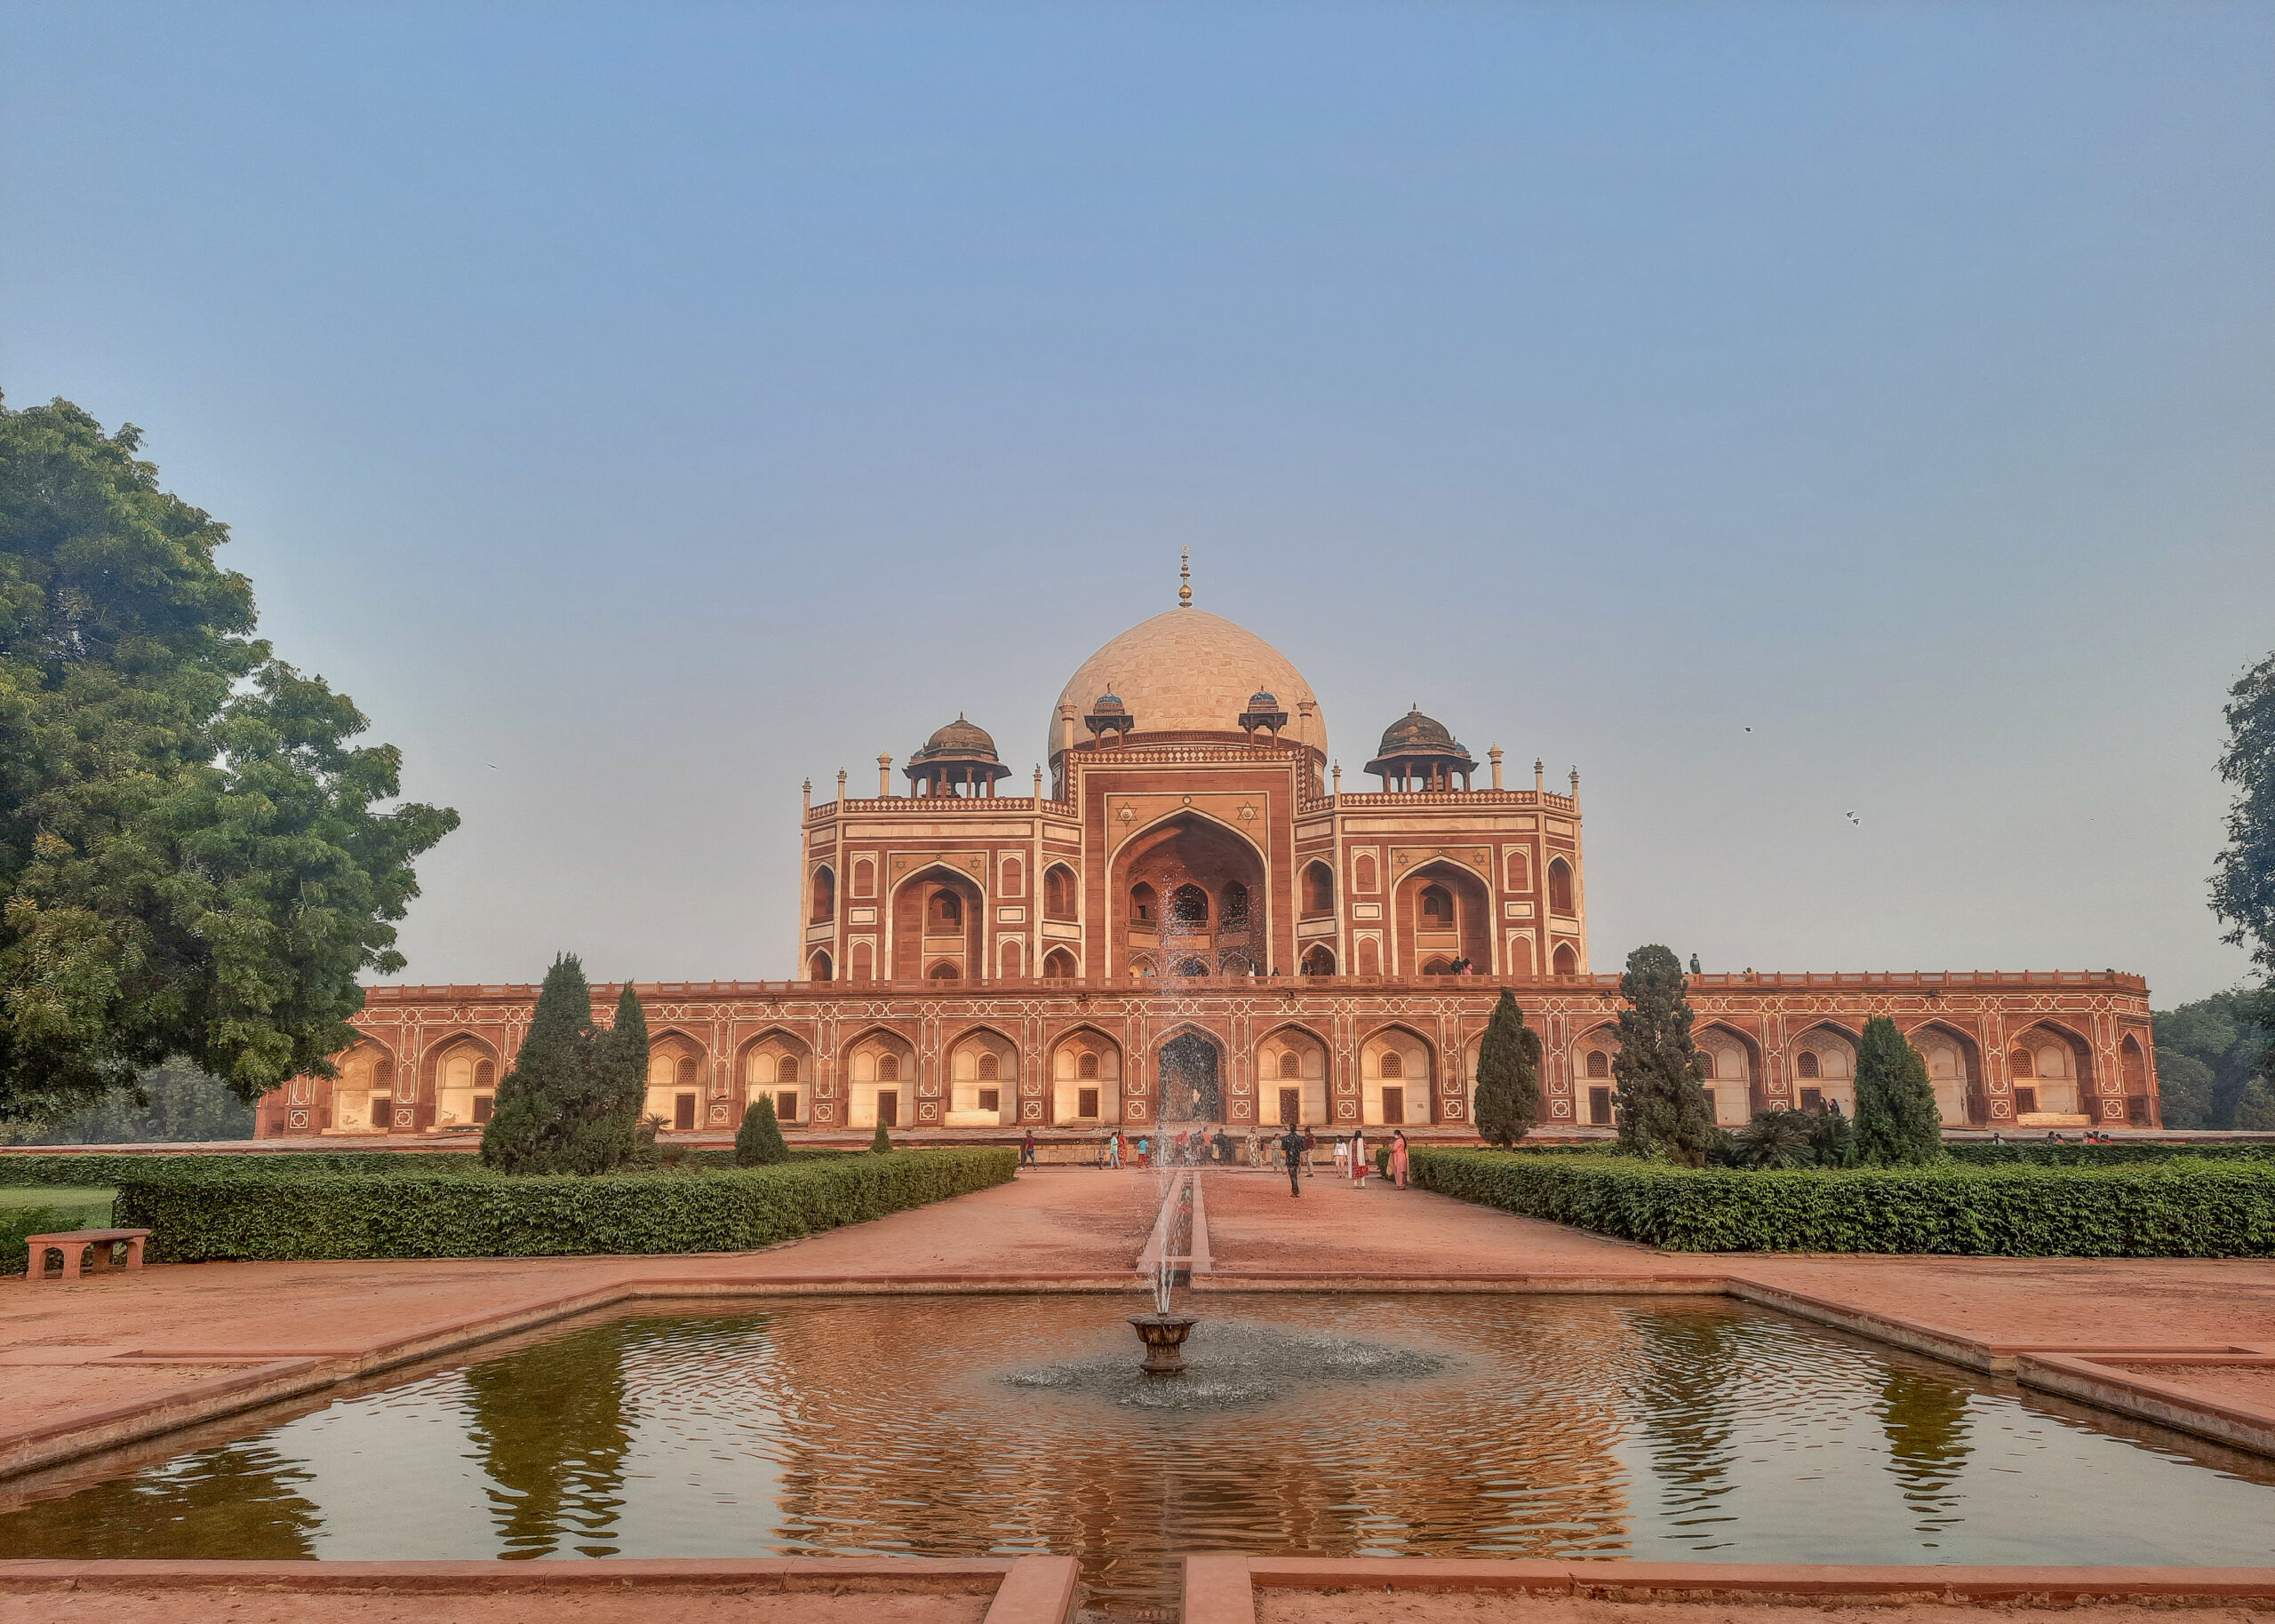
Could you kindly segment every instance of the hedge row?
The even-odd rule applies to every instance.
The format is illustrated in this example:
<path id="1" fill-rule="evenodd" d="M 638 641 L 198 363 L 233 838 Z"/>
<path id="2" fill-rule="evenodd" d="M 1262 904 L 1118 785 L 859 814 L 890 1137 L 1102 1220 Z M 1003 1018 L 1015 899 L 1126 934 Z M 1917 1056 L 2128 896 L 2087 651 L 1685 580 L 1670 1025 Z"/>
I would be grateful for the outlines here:
<path id="1" fill-rule="evenodd" d="M 2180 1143 L 2146 1141 L 2118 1141 L 2108 1143 L 2048 1143 L 2041 1141 L 1996 1144 L 1977 1141 L 1945 1144 L 1946 1156 L 1968 1166 L 2042 1166 L 2102 1167 L 2137 1165 L 2164 1165 L 2177 1158 L 2275 1162 L 2275 1142 L 2224 1141 Z"/>
<path id="2" fill-rule="evenodd" d="M 1521 1153 L 1417 1148 L 1410 1156 L 1413 1178 L 1422 1187 L 1506 1210 L 1673 1250 L 1856 1252 L 1977 1255 L 2214 1257 L 2275 1255 L 2275 1164 L 2199 1160 L 2100 1169 L 2028 1166 L 1768 1171 L 1680 1168 L 1631 1158 L 1537 1157 Z"/>
<path id="3" fill-rule="evenodd" d="M 0 1188 L 56 1185 L 108 1185 L 174 1178 L 201 1179 L 221 1173 L 299 1177 L 311 1174 L 350 1173 L 393 1175 L 410 1173 L 484 1173 L 480 1158 L 471 1151 L 323 1151 L 41 1154 L 25 1153 L 0 1155 Z M 665 1149 L 664 1166 L 690 1170 L 735 1166 L 732 1149 L 668 1147 Z M 793 1149 L 791 1161 L 826 1159 L 857 1152 L 823 1149 Z"/>
<path id="4" fill-rule="evenodd" d="M 511 1177 L 466 1166 L 446 1170 L 280 1173 L 275 1169 L 134 1172 L 120 1179 L 118 1223 L 151 1229 L 153 1261 L 293 1260 L 662 1254 L 746 1251 L 1006 1182 L 1015 1175 L 1017 1149 L 1004 1146 L 843 1156 L 754 1169 Z"/>

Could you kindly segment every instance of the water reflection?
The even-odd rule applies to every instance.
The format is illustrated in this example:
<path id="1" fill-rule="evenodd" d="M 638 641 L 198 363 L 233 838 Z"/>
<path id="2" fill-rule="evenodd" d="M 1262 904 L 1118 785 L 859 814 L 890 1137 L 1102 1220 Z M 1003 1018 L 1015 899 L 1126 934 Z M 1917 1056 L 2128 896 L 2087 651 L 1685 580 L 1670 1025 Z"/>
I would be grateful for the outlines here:
<path id="1" fill-rule="evenodd" d="M 92 1485 L 28 1479 L 0 1501 L 0 1548 L 28 1556 L 378 1556 L 1076 1553 L 1097 1604 L 1158 1607 L 1174 1596 L 1176 1553 L 1201 1548 L 1320 1554 L 1697 1556 L 1744 1561 L 2266 1563 L 2275 1553 L 2275 1469 L 1728 1302 L 1553 1298 L 1249 1299 L 1219 1310 L 1277 1330 L 1248 1341 L 1286 1348 L 1314 1337 L 1409 1346 L 1427 1355 L 1373 1380 L 1299 1383 L 1289 1397 L 1190 1413 L 1132 1408 L 1086 1391 L 1013 1386 L 1011 1372 L 1136 1353 L 1114 1297 L 820 1301 L 590 1323 L 363 1392 Z"/>
<path id="2" fill-rule="evenodd" d="M 643 1336 L 636 1322 L 620 1321 L 469 1367 L 464 1373 L 467 1435 L 490 1481 L 488 1498 L 502 1554 L 531 1558 L 555 1555 L 567 1540 L 576 1554 L 595 1556 L 620 1554 L 611 1534 L 624 1502 L 624 1463 L 632 1442 L 623 1363 L 626 1339 Z"/>
<path id="3" fill-rule="evenodd" d="M 294 1486 L 309 1480 L 309 1471 L 259 1439 L 196 1452 L 141 1473 L 92 1485 L 55 1504 L 71 1508 L 67 1517 L 33 1516 L 30 1527 L 18 1534 L 11 1518 L 0 1518 L 0 1553 L 11 1557 L 96 1559 L 128 1556 L 180 1561 L 224 1555 L 251 1559 L 310 1558 L 322 1521 L 320 1509 Z"/>
<path id="4" fill-rule="evenodd" d="M 1922 1370 L 1896 1369 L 1889 1372 L 1880 1392 L 1882 1430 L 1889 1446 L 1889 1463 L 1919 1533 L 1932 1536 L 1960 1521 L 1960 1497 L 1954 1490 L 1969 1454 L 1967 1392 Z"/>

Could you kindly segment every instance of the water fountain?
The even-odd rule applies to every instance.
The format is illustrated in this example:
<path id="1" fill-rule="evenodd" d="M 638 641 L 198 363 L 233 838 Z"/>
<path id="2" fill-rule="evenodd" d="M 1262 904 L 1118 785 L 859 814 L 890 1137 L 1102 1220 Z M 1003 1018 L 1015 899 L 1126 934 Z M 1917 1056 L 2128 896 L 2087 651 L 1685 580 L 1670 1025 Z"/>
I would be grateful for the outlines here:
<path id="1" fill-rule="evenodd" d="M 1135 1328 L 1147 1350 L 1140 1368 L 1148 1377 L 1181 1375 L 1185 1368 L 1182 1348 L 1198 1320 L 1197 1316 L 1172 1312 L 1172 1294 L 1176 1274 L 1176 1264 L 1166 1247 L 1158 1262 L 1153 1282 L 1154 1312 L 1128 1316 L 1128 1322 Z"/>

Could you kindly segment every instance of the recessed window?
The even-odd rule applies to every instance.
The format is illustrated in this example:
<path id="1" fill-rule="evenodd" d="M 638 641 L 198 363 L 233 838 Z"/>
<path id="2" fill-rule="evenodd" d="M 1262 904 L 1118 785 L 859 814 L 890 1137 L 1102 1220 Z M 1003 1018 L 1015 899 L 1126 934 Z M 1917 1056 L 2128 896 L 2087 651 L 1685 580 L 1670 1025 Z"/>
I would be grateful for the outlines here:
<path id="1" fill-rule="evenodd" d="M 1077 1115 L 1085 1118 L 1096 1118 L 1099 1114 L 1099 1090 L 1093 1087 L 1080 1089 L 1077 1094 Z"/>
<path id="2" fill-rule="evenodd" d="M 978 1093 L 978 1109 L 984 1111 L 1000 1111 L 1000 1090 L 994 1088 L 982 1088 Z"/>

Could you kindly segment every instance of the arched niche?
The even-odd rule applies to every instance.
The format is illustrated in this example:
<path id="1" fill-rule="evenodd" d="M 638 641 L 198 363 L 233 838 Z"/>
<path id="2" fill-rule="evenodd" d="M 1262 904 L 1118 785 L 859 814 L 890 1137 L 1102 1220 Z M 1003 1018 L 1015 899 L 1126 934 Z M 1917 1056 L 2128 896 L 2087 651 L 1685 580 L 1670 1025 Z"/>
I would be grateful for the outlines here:
<path id="1" fill-rule="evenodd" d="M 1752 1036 L 1735 1027 L 1715 1021 L 1694 1028 L 1694 1042 L 1705 1063 L 1703 1084 L 1710 1094 L 1717 1126 L 1731 1128 L 1744 1126 L 1763 1103 L 1763 1069 L 1760 1048 Z"/>
<path id="2" fill-rule="evenodd" d="M 1061 1035 L 1050 1050 L 1050 1092 L 1047 1099 L 1022 1095 L 1020 1125 L 1030 1126 L 1044 1119 L 1046 1103 L 1050 1121 L 1111 1123 L 1122 1120 L 1122 1052 L 1120 1045 L 1104 1031 L 1085 1025 Z M 1144 1123 L 1148 1116 L 1141 1101 L 1130 1119 L 1133 1126 Z"/>
<path id="3" fill-rule="evenodd" d="M 2014 1092 L 2017 1118 L 2096 1118 L 2091 1049 L 2080 1035 L 2058 1023 L 2042 1020 L 2009 1038 L 2008 1045 L 2009 1087 Z"/>
<path id="4" fill-rule="evenodd" d="M 1433 1119 L 1435 1092 L 1434 1048 L 1427 1039 L 1409 1028 L 1395 1024 L 1380 1028 L 1363 1039 L 1359 1047 L 1360 1095 L 1355 1119 L 1369 1126 L 1402 1126 L 1428 1125 Z M 1351 1126 L 1350 1100 L 1337 1100 L 1335 1126 L 1340 1130 Z"/>
<path id="5" fill-rule="evenodd" d="M 874 1129 L 882 1119 L 889 1127 L 914 1126 L 917 1119 L 918 1075 L 915 1053 L 907 1039 L 890 1029 L 874 1027 L 854 1039 L 843 1051 L 847 1126 L 858 1129 Z"/>
<path id="6" fill-rule="evenodd" d="M 434 1121 L 437 1127 L 470 1127 L 487 1121 L 494 1104 L 498 1080 L 503 1070 L 498 1052 L 487 1040 L 471 1034 L 459 1034 L 430 1049 L 427 1072 L 435 1103 Z M 414 1103 L 399 1086 L 393 1109 L 392 1131 L 403 1131 L 411 1126 L 417 1112 Z"/>
<path id="7" fill-rule="evenodd" d="M 786 1125 L 809 1121 L 816 1066 L 809 1045 L 785 1029 L 773 1029 L 746 1041 L 741 1047 L 736 1070 L 742 1085 L 742 1105 L 747 1107 L 763 1095 L 773 1100 L 778 1119 Z"/>
<path id="8" fill-rule="evenodd" d="M 1193 975 L 1183 967 L 1198 964 L 1205 975 L 1223 973 L 1229 955 L 1239 954 L 1250 965 L 1268 959 L 1265 874 L 1261 855 L 1251 840 L 1213 820 L 1188 811 L 1171 816 L 1126 840 L 1108 872 L 1114 939 L 1133 965 L 1138 954 L 1153 953 L 1163 975 Z M 1247 906 L 1226 907 L 1244 896 Z"/>
<path id="9" fill-rule="evenodd" d="M 1010 1039 L 990 1027 L 975 1027 L 957 1036 L 946 1048 L 947 1103 L 945 1122 L 950 1127 L 1005 1127 L 1018 1121 L 1021 1071 L 1018 1049 Z"/>
<path id="10" fill-rule="evenodd" d="M 934 864 L 911 875 L 895 889 L 893 903 L 893 975 L 898 980 L 970 978 L 981 975 L 981 949 L 985 904 L 979 888 L 969 876 L 947 865 Z M 943 963 L 956 967 L 953 978 L 935 975 Z"/>
<path id="11" fill-rule="evenodd" d="M 393 1050 L 377 1039 L 363 1037 L 338 1061 L 338 1074 L 329 1084 L 330 1114 L 327 1131 L 343 1134 L 384 1132 L 391 1130 L 399 1072 Z"/>
<path id="12" fill-rule="evenodd" d="M 699 1039 L 686 1031 L 667 1028 L 651 1036 L 644 1115 L 659 1120 L 664 1131 L 690 1132 L 706 1126 L 706 1099 L 711 1090 L 707 1051 Z"/>
<path id="13" fill-rule="evenodd" d="M 1953 1026 L 1934 1022 L 1922 1024 L 1907 1034 L 1907 1040 L 1920 1053 L 1937 1101 L 1940 1119 L 1945 1126 L 1964 1126 L 1988 1123 L 1988 1101 L 1984 1087 L 1979 1048 L 1972 1037 Z"/>
<path id="14" fill-rule="evenodd" d="M 1079 978 L 1079 966 L 1074 953 L 1065 946 L 1056 946 L 1047 952 L 1043 960 L 1042 973 L 1044 978 L 1055 980 L 1072 980 Z"/>
<path id="15" fill-rule="evenodd" d="M 1325 1040 L 1306 1027 L 1292 1024 L 1274 1029 L 1255 1046 L 1259 1121 L 1266 1127 L 1285 1126 L 1292 1111 L 1297 1125 L 1318 1128 L 1329 1122 L 1329 1052 Z"/>
<path id="16" fill-rule="evenodd" d="M 1853 1118 L 1856 1105 L 1855 1085 L 1857 1050 L 1856 1034 L 1827 1022 L 1810 1027 L 1788 1044 L 1793 1107 L 1807 1110 L 1836 1106 L 1845 1115 Z"/>
<path id="17" fill-rule="evenodd" d="M 1484 882 L 1467 867 L 1441 859 L 1419 864 L 1400 878 L 1394 885 L 1393 906 L 1401 961 L 1409 974 L 1429 973 L 1424 967 L 1433 961 L 1447 967 L 1465 957 L 1479 974 L 1489 974 L 1493 967 L 1491 901 Z"/>

